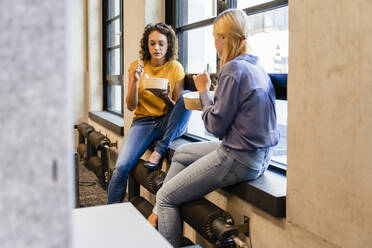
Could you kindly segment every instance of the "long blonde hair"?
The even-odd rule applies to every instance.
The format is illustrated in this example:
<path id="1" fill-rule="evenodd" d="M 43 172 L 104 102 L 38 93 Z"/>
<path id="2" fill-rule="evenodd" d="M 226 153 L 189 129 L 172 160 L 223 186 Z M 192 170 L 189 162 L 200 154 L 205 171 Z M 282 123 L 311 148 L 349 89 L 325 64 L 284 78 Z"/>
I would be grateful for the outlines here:
<path id="1" fill-rule="evenodd" d="M 215 34 L 221 35 L 225 35 L 226 40 L 220 60 L 220 68 L 226 63 L 241 55 L 250 51 L 248 40 L 249 25 L 248 18 L 244 11 L 236 9 L 228 9 L 220 14 L 215 20 L 213 30 Z"/>

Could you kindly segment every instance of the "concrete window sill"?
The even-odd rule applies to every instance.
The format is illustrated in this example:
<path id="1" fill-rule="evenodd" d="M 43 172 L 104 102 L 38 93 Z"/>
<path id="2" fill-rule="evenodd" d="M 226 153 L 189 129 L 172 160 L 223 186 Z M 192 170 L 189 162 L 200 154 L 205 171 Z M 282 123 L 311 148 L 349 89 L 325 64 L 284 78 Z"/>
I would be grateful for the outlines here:
<path id="1" fill-rule="evenodd" d="M 111 113 L 104 111 L 97 111 L 95 112 L 89 112 L 89 118 L 95 122 L 103 126 L 113 132 L 121 136 L 125 135 L 124 134 L 124 122 L 123 118 Z"/>
<path id="2" fill-rule="evenodd" d="M 287 183 L 285 171 L 279 169 L 274 166 L 270 165 L 268 169 L 264 174 L 264 175 L 257 179 L 252 181 L 239 183 L 239 184 L 224 188 L 222 189 L 234 195 L 275 217 L 282 218 L 286 217 L 286 187 Z M 196 142 L 194 140 L 184 136 L 174 141 L 169 148 L 166 157 L 170 162 L 171 160 L 176 148 L 185 143 Z M 148 149 L 153 150 L 155 143 Z"/>

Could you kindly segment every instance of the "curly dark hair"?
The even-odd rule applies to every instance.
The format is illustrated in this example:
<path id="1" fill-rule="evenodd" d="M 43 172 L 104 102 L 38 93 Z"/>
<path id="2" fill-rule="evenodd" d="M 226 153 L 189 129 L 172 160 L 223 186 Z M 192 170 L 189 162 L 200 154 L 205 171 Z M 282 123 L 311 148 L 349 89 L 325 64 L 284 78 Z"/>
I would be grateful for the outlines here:
<path id="1" fill-rule="evenodd" d="M 168 45 L 168 47 L 166 55 L 166 62 L 170 60 L 173 60 L 178 58 L 178 40 L 172 27 L 171 26 L 161 22 L 154 24 L 149 24 L 145 26 L 143 36 L 140 42 L 140 51 L 141 59 L 143 60 L 147 60 L 151 59 L 151 55 L 149 51 L 148 45 L 148 41 L 149 35 L 152 31 L 158 31 L 163 34 L 167 37 Z"/>

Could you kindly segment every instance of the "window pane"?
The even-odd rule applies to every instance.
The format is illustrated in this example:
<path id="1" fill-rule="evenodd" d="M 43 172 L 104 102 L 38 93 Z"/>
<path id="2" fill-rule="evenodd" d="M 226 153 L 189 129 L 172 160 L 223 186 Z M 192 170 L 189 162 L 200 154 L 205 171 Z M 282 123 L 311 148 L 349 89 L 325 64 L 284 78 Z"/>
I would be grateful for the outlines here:
<path id="1" fill-rule="evenodd" d="M 261 66 L 269 73 L 288 73 L 288 7 L 281 8 L 249 16 L 250 26 L 249 43 L 252 49 L 252 53 L 259 57 Z"/>
<path id="2" fill-rule="evenodd" d="M 272 159 L 274 161 L 286 165 L 287 163 L 287 101 L 281 100 L 277 100 L 276 103 L 277 120 L 278 124 L 278 128 L 280 132 L 280 139 L 278 144 L 274 148 L 274 153 Z M 207 132 L 205 128 L 201 116 L 203 111 L 192 111 L 188 127 L 187 133 L 200 137 L 210 140 L 219 140 L 211 134 Z"/>
<path id="3" fill-rule="evenodd" d="M 117 19 L 108 24 L 107 41 L 107 43 L 108 47 L 109 47 L 121 44 L 120 43 L 120 19 Z"/>
<path id="4" fill-rule="evenodd" d="M 121 101 L 122 103 L 121 96 L 121 90 L 122 86 L 116 85 L 108 85 L 107 87 L 108 93 L 107 91 L 108 96 L 107 103 L 107 108 L 112 111 L 116 112 L 121 113 Z"/>
<path id="5" fill-rule="evenodd" d="M 107 12 L 108 19 L 109 19 L 120 14 L 120 0 L 108 0 L 108 10 L 107 8 L 108 14 Z"/>
<path id="6" fill-rule="evenodd" d="M 288 73 L 288 7 L 285 7 L 249 16 L 250 23 L 251 27 L 250 28 L 249 43 L 252 49 L 252 53 L 259 57 L 261 66 L 269 73 Z M 278 123 L 278 127 L 280 132 L 280 139 L 278 144 L 274 149 L 274 154 L 272 160 L 280 163 L 286 166 L 287 150 L 287 101 L 277 100 L 276 103 L 276 111 Z"/>
<path id="7" fill-rule="evenodd" d="M 205 27 L 191 30 L 185 32 L 184 37 L 184 41 L 187 45 L 187 65 L 185 69 L 186 73 L 198 73 L 202 72 L 207 69 L 207 64 L 211 65 L 210 66 L 210 73 L 216 73 L 216 69 L 217 59 L 216 50 L 213 42 L 214 40 L 212 32 L 212 25 Z"/>
<path id="8" fill-rule="evenodd" d="M 288 164 L 287 163 L 287 111 L 288 113 L 287 106 L 287 101 L 282 100 L 278 100 L 277 99 L 276 104 L 277 121 L 279 132 L 280 130 L 280 139 L 278 144 L 274 149 L 274 153 L 272 159 L 272 160 L 280 163 L 284 165 Z"/>
<path id="9" fill-rule="evenodd" d="M 242 9 L 251 7 L 261 4 L 273 1 L 274 0 L 237 0 L 237 7 L 238 9 Z"/>
<path id="10" fill-rule="evenodd" d="M 180 4 L 179 8 L 182 12 L 180 17 L 179 19 L 180 23 L 179 23 L 181 26 L 199 21 L 210 18 L 214 16 L 216 16 L 217 10 L 217 0 L 179 0 L 177 4 Z"/>
<path id="11" fill-rule="evenodd" d="M 112 49 L 107 51 L 107 56 L 108 60 L 106 65 L 107 67 L 107 74 L 112 75 L 120 75 L 120 48 L 115 48 L 117 49 Z"/>
<path id="12" fill-rule="evenodd" d="M 200 137 L 210 140 L 218 140 L 218 138 L 214 137 L 214 136 L 205 130 L 204 124 L 201 117 L 202 113 L 202 111 L 192 111 L 187 131 L 187 133 Z"/>

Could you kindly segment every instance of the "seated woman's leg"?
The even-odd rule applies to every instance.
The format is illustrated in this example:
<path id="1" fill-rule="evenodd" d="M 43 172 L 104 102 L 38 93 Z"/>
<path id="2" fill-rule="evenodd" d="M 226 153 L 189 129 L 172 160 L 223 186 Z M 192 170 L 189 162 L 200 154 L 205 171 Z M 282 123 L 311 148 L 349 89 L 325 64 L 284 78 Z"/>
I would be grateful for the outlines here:
<path id="1" fill-rule="evenodd" d="M 108 190 L 108 204 L 121 203 L 125 197 L 127 181 L 128 175 L 130 171 L 135 165 L 140 157 L 148 147 L 151 142 L 159 136 L 159 131 L 154 128 L 153 122 L 149 122 L 147 123 L 143 121 L 138 124 L 135 120 L 129 131 L 126 135 L 122 144 L 112 177 L 111 178 Z"/>
<path id="2" fill-rule="evenodd" d="M 157 206 L 159 230 L 168 240 L 174 246 L 179 246 L 182 234 L 182 223 L 179 212 L 179 206 L 184 203 L 198 199 L 216 189 L 235 184 L 242 181 L 254 179 L 261 175 L 262 170 L 256 170 L 250 169 L 250 165 L 244 164 L 229 155 L 225 147 L 220 146 L 215 150 L 202 157 L 191 164 L 167 181 L 158 192 L 156 197 L 157 201 Z M 265 160 L 256 161 L 256 156 L 252 156 L 252 163 L 260 163 L 265 167 Z M 199 150 L 197 142 L 194 147 L 195 150 Z M 170 168 L 173 169 L 173 163 Z"/>
<path id="3" fill-rule="evenodd" d="M 168 115 L 164 117 L 164 122 L 162 128 L 163 135 L 161 140 L 157 144 L 154 150 L 161 155 L 165 154 L 166 151 L 173 140 L 181 136 L 186 132 L 191 112 L 190 110 L 185 109 L 184 101 L 182 95 L 190 91 L 184 90 L 177 100 L 174 106 Z M 158 161 L 153 161 L 149 160 L 152 162 L 156 162 Z"/>
<path id="4" fill-rule="evenodd" d="M 178 147 L 172 158 L 171 166 L 164 180 L 163 185 L 167 183 L 171 179 L 188 166 L 194 162 L 201 157 L 217 149 L 221 142 L 217 141 L 218 142 L 213 141 L 209 142 L 205 142 L 186 144 Z M 157 215 L 157 208 L 158 202 L 156 202 L 153 211 L 153 213 Z M 194 148 L 195 145 L 197 145 L 197 149 Z"/>

